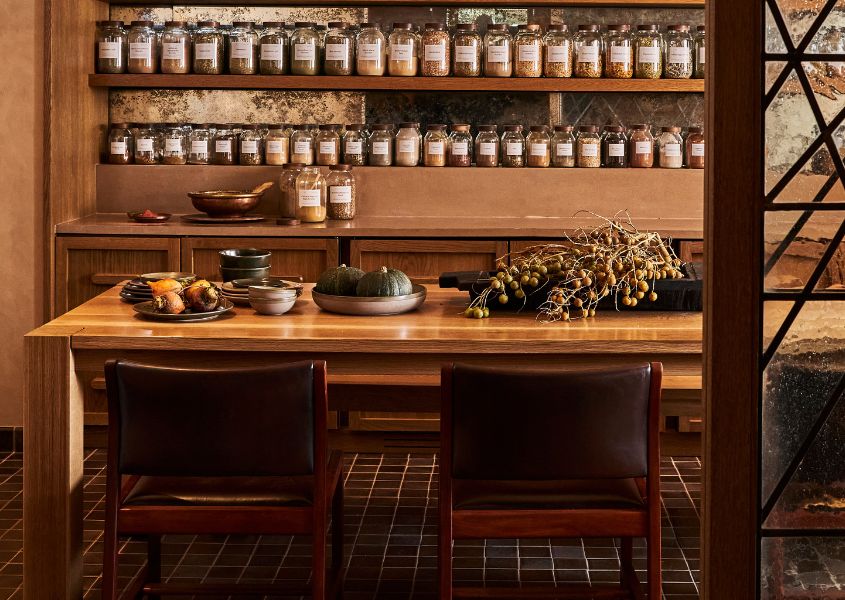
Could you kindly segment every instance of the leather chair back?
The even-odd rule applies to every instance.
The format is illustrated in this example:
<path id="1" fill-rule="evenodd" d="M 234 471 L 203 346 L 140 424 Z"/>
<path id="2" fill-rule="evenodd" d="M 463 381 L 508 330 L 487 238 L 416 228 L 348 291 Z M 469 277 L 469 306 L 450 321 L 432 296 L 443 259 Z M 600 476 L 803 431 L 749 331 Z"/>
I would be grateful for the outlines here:
<path id="1" fill-rule="evenodd" d="M 550 368 L 539 370 L 516 370 L 455 364 L 452 368 L 452 393 L 451 412 L 452 434 L 452 476 L 459 479 L 538 480 L 645 477 L 648 469 L 648 425 L 651 373 L 650 365 L 597 370 L 567 371 Z"/>
<path id="2" fill-rule="evenodd" d="M 169 476 L 276 476 L 313 474 L 315 461 L 315 412 L 314 363 L 309 361 L 263 367 L 226 369 L 193 369 L 158 367 L 126 361 L 108 361 L 105 370 L 109 403 L 110 427 L 118 437 L 118 469 L 121 474 Z"/>

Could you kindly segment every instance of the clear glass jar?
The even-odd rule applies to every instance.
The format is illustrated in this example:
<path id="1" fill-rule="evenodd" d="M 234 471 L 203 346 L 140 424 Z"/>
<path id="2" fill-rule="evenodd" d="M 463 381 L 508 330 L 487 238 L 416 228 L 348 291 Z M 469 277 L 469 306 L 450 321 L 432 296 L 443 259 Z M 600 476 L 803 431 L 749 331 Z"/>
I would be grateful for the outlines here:
<path id="1" fill-rule="evenodd" d="M 518 124 L 504 126 L 503 132 L 500 145 L 501 149 L 501 166 L 512 168 L 525 167 L 525 139 L 523 133 L 523 126 Z"/>
<path id="2" fill-rule="evenodd" d="M 648 124 L 636 124 L 632 126 L 629 138 L 628 166 L 635 168 L 651 168 L 654 164 L 654 139 Z"/>
<path id="3" fill-rule="evenodd" d="M 134 135 L 134 164 L 149 165 L 160 163 L 161 158 L 161 135 L 152 124 L 139 124 Z"/>
<path id="4" fill-rule="evenodd" d="M 305 166 L 295 179 L 296 199 L 296 218 L 305 223 L 323 222 L 326 218 L 327 190 L 325 179 L 318 166 Z"/>
<path id="5" fill-rule="evenodd" d="M 133 21 L 127 35 L 128 49 L 127 72 L 132 73 L 148 74 L 157 72 L 158 62 L 158 40 L 152 21 Z"/>
<path id="6" fill-rule="evenodd" d="M 603 166 L 610 168 L 624 168 L 628 166 L 627 149 L 627 140 L 624 127 L 618 126 L 605 126 L 602 141 Z"/>
<path id="7" fill-rule="evenodd" d="M 609 78 L 632 78 L 634 73 L 634 50 L 633 37 L 630 32 L 630 26 L 626 24 L 619 25 L 608 25 L 608 30 L 605 42 L 605 76 Z"/>
<path id="8" fill-rule="evenodd" d="M 705 166 L 705 139 L 702 127 L 689 127 L 687 137 L 685 142 L 686 158 L 686 162 L 687 168 L 694 169 L 703 169 Z"/>
<path id="9" fill-rule="evenodd" d="M 513 41 L 506 24 L 492 24 L 487 26 L 487 31 L 484 37 L 484 75 L 490 77 L 511 77 L 513 70 Z"/>
<path id="10" fill-rule="evenodd" d="M 447 126 L 444 124 L 428 124 L 427 131 L 423 143 L 423 161 L 425 166 L 430 167 L 444 167 L 446 163 L 446 149 L 448 138 L 446 132 Z"/>
<path id="11" fill-rule="evenodd" d="M 329 22 L 325 40 L 325 49 L 324 74 L 329 75 L 343 76 L 352 75 L 354 71 L 355 34 L 345 22 Z"/>
<path id="12" fill-rule="evenodd" d="M 295 75 L 318 75 L 320 71 L 320 52 L 321 40 L 313 22 L 297 22 L 290 39 L 290 74 Z"/>
<path id="13" fill-rule="evenodd" d="M 289 162 L 290 154 L 290 139 L 291 131 L 286 125 L 282 124 L 271 125 L 265 138 L 265 162 L 269 165 L 283 165 Z"/>
<path id="14" fill-rule="evenodd" d="M 664 77 L 670 79 L 686 79 L 691 77 L 694 69 L 693 50 L 693 44 L 688 25 L 672 25 L 668 27 L 665 41 L 666 51 Z"/>
<path id="15" fill-rule="evenodd" d="M 162 163 L 168 165 L 182 165 L 187 164 L 187 156 L 188 152 L 186 132 L 180 124 L 176 123 L 166 123 L 163 130 L 162 157 Z"/>
<path id="16" fill-rule="evenodd" d="M 288 163 L 282 166 L 282 172 L 279 179 L 280 199 L 280 205 L 279 209 L 280 215 L 284 218 L 296 218 L 297 208 L 295 183 L 298 176 L 305 167 L 303 163 Z"/>
<path id="17" fill-rule="evenodd" d="M 126 64 L 128 52 L 127 34 L 122 21 L 101 21 L 97 28 L 95 37 L 96 53 L 96 72 L 114 74 L 126 72 Z"/>
<path id="18" fill-rule="evenodd" d="M 556 125 L 550 142 L 552 150 L 551 165 L 554 167 L 569 168 L 575 166 L 575 138 L 572 125 Z"/>
<path id="19" fill-rule="evenodd" d="M 418 166 L 420 161 L 420 151 L 422 143 L 422 139 L 420 131 L 420 124 L 415 122 L 404 122 L 399 124 L 399 128 L 396 133 L 394 141 L 394 147 L 395 155 L 394 164 L 397 166 L 404 166 L 409 167 Z"/>
<path id="20" fill-rule="evenodd" d="M 450 72 L 451 54 L 450 36 L 444 23 L 426 23 L 424 31 L 421 37 L 420 50 L 422 61 L 421 70 L 423 76 L 448 76 Z"/>
<path id="21" fill-rule="evenodd" d="M 695 57 L 694 74 L 694 78 L 701 79 L 705 77 L 706 54 L 705 49 L 705 25 L 698 25 L 694 40 L 694 51 Z"/>
<path id="22" fill-rule="evenodd" d="M 213 139 L 214 131 L 209 124 L 200 124 L 193 128 L 189 135 L 188 164 L 207 165 L 211 163 Z"/>
<path id="23" fill-rule="evenodd" d="M 393 124 L 374 124 L 368 142 L 369 165 L 374 166 L 391 166 L 393 153 Z"/>
<path id="24" fill-rule="evenodd" d="M 263 27 L 259 40 L 259 72 L 264 75 L 283 75 L 287 73 L 288 58 L 289 52 L 288 37 L 284 27 L 284 22 L 272 22 L 263 22 Z"/>
<path id="25" fill-rule="evenodd" d="M 384 76 L 387 62 L 387 42 L 377 23 L 363 23 L 356 40 L 356 71 L 357 75 L 374 76 Z"/>
<path id="26" fill-rule="evenodd" d="M 342 127 L 338 124 L 324 124 L 319 126 L 319 130 L 315 138 L 316 164 L 324 166 L 337 165 L 340 161 L 341 149 L 340 137 L 339 132 Z"/>
<path id="27" fill-rule="evenodd" d="M 229 61 L 228 65 L 230 73 L 242 75 L 256 74 L 258 70 L 259 37 L 254 28 L 254 22 L 234 22 L 228 36 Z"/>
<path id="28" fill-rule="evenodd" d="M 578 167 L 587 168 L 597 168 L 601 166 L 600 138 L 598 134 L 598 127 L 594 126 L 579 126 L 576 141 L 576 158 Z"/>
<path id="29" fill-rule="evenodd" d="M 680 134 L 681 128 L 673 126 L 671 127 L 661 127 L 661 133 L 657 140 L 659 163 L 660 168 L 683 168 L 683 139 Z"/>
<path id="30" fill-rule="evenodd" d="M 544 39 L 544 76 L 548 77 L 567 78 L 572 76 L 573 64 L 573 46 L 572 37 L 568 30 L 568 26 L 564 24 L 554 24 L 549 26 Z"/>
<path id="31" fill-rule="evenodd" d="M 293 129 L 290 139 L 291 162 L 297 163 L 301 163 L 307 166 L 315 163 L 314 132 L 314 125 L 299 125 Z"/>
<path id="32" fill-rule="evenodd" d="M 575 58 L 574 71 L 575 77 L 586 78 L 600 78 L 602 74 L 602 38 L 598 25 L 591 24 L 589 25 L 579 25 L 578 32 L 574 35 L 573 40 Z"/>
<path id="33" fill-rule="evenodd" d="M 191 37 L 185 21 L 167 21 L 161 39 L 161 72 L 169 74 L 186 74 L 191 72 Z"/>
<path id="34" fill-rule="evenodd" d="M 549 167 L 551 163 L 551 139 L 549 135 L 547 126 L 543 125 L 539 126 L 531 126 L 529 134 L 526 139 L 527 153 L 527 157 L 526 161 L 528 167 L 543 168 Z"/>
<path id="35" fill-rule="evenodd" d="M 635 51 L 635 78 L 658 79 L 662 76 L 663 60 L 663 40 L 657 24 L 638 25 L 634 41 Z"/>
<path id="36" fill-rule="evenodd" d="M 496 125 L 479 125 L 474 147 L 475 159 L 475 163 L 477 167 L 497 167 L 499 162 L 499 139 Z"/>
<path id="37" fill-rule="evenodd" d="M 453 124 L 447 140 L 447 162 L 449 167 L 467 167 L 471 166 L 472 160 L 472 146 L 473 142 L 469 124 Z"/>
<path id="38" fill-rule="evenodd" d="M 111 164 L 132 164 L 134 153 L 134 140 L 131 123 L 122 122 L 120 123 L 113 123 L 110 127 L 108 137 L 108 150 L 109 148 L 108 161 Z"/>
<path id="39" fill-rule="evenodd" d="M 217 21 L 200 21 L 193 37 L 193 72 L 197 74 L 222 74 L 224 69 L 224 38 Z"/>
<path id="40" fill-rule="evenodd" d="M 541 27 L 537 24 L 519 25 L 517 33 L 514 39 L 514 73 L 516 77 L 541 77 L 543 72 L 543 43 Z"/>
<path id="41" fill-rule="evenodd" d="M 482 69 L 483 40 L 478 33 L 475 23 L 457 24 L 452 44 L 452 71 L 454 76 L 465 77 L 476 77 L 481 75 Z"/>
<path id="42" fill-rule="evenodd" d="M 392 32 L 389 37 L 388 64 L 388 73 L 392 76 L 416 76 L 418 72 L 419 41 L 411 23 L 394 23 Z"/>
<path id="43" fill-rule="evenodd" d="M 213 147 L 212 162 L 216 165 L 235 165 L 238 161 L 238 150 L 237 146 L 238 140 L 238 136 L 230 124 L 217 124 L 215 127 L 215 134 L 213 140 Z"/>
<path id="44" fill-rule="evenodd" d="M 337 220 L 347 220 L 355 217 L 356 205 L 356 182 L 350 165 L 344 164 L 330 166 L 326 182 L 328 194 L 327 218 Z"/>
<path id="45" fill-rule="evenodd" d="M 253 166 L 262 164 L 263 144 L 262 136 L 258 125 L 245 125 L 243 128 L 239 137 L 239 165 Z"/>
<path id="46" fill-rule="evenodd" d="M 346 126 L 346 131 L 343 136 L 342 143 L 343 150 L 342 154 L 343 158 L 343 163 L 352 166 L 362 166 L 367 164 L 367 141 L 366 128 L 364 124 L 351 124 Z"/>

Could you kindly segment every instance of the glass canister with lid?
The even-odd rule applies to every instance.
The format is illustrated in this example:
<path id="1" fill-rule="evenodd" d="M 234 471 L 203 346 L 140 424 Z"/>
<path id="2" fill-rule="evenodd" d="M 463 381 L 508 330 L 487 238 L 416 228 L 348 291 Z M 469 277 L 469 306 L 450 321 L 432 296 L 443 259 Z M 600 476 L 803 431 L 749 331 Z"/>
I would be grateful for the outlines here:
<path id="1" fill-rule="evenodd" d="M 393 144 L 393 124 L 383 124 L 374 124 L 368 141 L 369 161 L 370 166 L 392 166 Z"/>
<path id="2" fill-rule="evenodd" d="M 481 167 L 497 167 L 499 162 L 499 150 L 500 144 L 496 125 L 486 125 L 478 125 L 478 133 L 475 140 L 475 156 L 476 166 Z"/>
<path id="3" fill-rule="evenodd" d="M 605 45 L 605 75 L 609 78 L 632 78 L 634 73 L 634 49 L 633 38 L 630 32 L 630 26 L 625 24 L 609 25 Z"/>
<path id="4" fill-rule="evenodd" d="M 290 142 L 291 162 L 302 163 L 305 165 L 313 165 L 315 161 L 314 136 L 315 125 L 302 124 L 295 127 L 291 134 Z"/>
<path id="5" fill-rule="evenodd" d="M 457 25 L 452 44 L 452 71 L 455 77 L 476 77 L 481 75 L 482 67 L 483 40 L 478 33 L 475 23 L 463 23 Z"/>
<path id="6" fill-rule="evenodd" d="M 575 138 L 572 125 L 556 125 L 554 128 L 554 133 L 551 139 L 551 147 L 552 151 L 551 164 L 554 167 L 575 167 Z"/>
<path id="7" fill-rule="evenodd" d="M 489 24 L 484 39 L 484 75 L 490 77 L 511 77 L 513 69 L 513 41 L 506 24 Z"/>
<path id="8" fill-rule="evenodd" d="M 568 30 L 568 26 L 564 24 L 550 24 L 544 39 L 544 76 L 562 78 L 571 77 L 573 66 L 573 48 L 572 37 Z"/>
<path id="9" fill-rule="evenodd" d="M 516 77 L 541 77 L 543 73 L 543 43 L 541 27 L 537 24 L 519 25 L 514 41 L 514 60 L 515 64 L 514 73 Z"/>
<path id="10" fill-rule="evenodd" d="M 422 61 L 421 70 L 423 76 L 448 76 L 450 72 L 451 56 L 451 42 L 445 23 L 426 23 L 424 31 L 421 37 L 421 57 Z"/>
<path id="11" fill-rule="evenodd" d="M 587 125 L 578 127 L 578 134 L 576 140 L 576 148 L 577 166 L 584 168 L 597 168 L 601 166 L 600 138 L 598 134 L 598 127 Z"/>
<path id="12" fill-rule="evenodd" d="M 689 25 L 669 25 L 665 41 L 666 51 L 664 77 L 671 79 L 686 79 L 691 77 L 694 69 L 693 52 L 693 42 L 689 32 Z"/>
<path id="13" fill-rule="evenodd" d="M 188 153 L 188 164 L 204 165 L 210 164 L 212 155 L 211 148 L 213 141 L 213 131 L 210 124 L 207 123 L 203 124 L 199 124 L 190 132 L 188 140 L 189 144 Z"/>
<path id="14" fill-rule="evenodd" d="M 635 59 L 635 78 L 658 79 L 662 76 L 663 60 L 662 50 L 663 40 L 657 24 L 638 25 L 634 41 Z"/>
<path id="15" fill-rule="evenodd" d="M 152 124 L 138 124 L 134 138 L 134 164 L 148 165 L 160 163 L 161 157 L 161 135 Z"/>
<path id="16" fill-rule="evenodd" d="M 341 151 L 340 134 L 339 134 L 341 127 L 339 124 L 321 124 L 315 139 L 316 155 L 316 164 L 324 166 L 337 165 L 340 161 Z"/>
<path id="17" fill-rule="evenodd" d="M 338 21 L 328 22 L 328 29 L 325 39 L 325 47 L 324 74 L 329 75 L 336 75 L 341 76 L 352 75 L 354 71 L 355 39 L 355 34 L 346 23 Z"/>
<path id="18" fill-rule="evenodd" d="M 683 140 L 680 133 L 680 128 L 675 126 L 661 127 L 661 133 L 657 140 L 659 164 L 660 168 L 683 168 Z"/>
<path id="19" fill-rule="evenodd" d="M 346 130 L 342 140 L 343 152 L 343 163 L 353 166 L 362 166 L 367 164 L 367 141 L 366 128 L 364 124 L 351 124 L 346 126 Z"/>
<path id="20" fill-rule="evenodd" d="M 284 22 L 269 21 L 264 22 L 259 41 L 259 70 L 262 75 L 283 75 L 287 73 L 287 68 L 289 49 L 287 35 Z"/>
<path id="21" fill-rule="evenodd" d="M 191 37 L 185 21 L 167 21 L 161 39 L 161 72 L 168 74 L 186 74 L 191 72 Z"/>
<path id="22" fill-rule="evenodd" d="M 598 25 L 592 24 L 588 25 L 579 25 L 578 30 L 573 39 L 575 58 L 574 73 L 576 77 L 587 78 L 600 78 L 602 74 L 602 37 Z"/>
<path id="23" fill-rule="evenodd" d="M 243 126 L 240 136 L 239 157 L 239 164 L 244 165 L 262 165 L 262 152 L 263 140 L 258 126 L 253 124 Z"/>
<path id="24" fill-rule="evenodd" d="M 427 127 L 427 132 L 424 138 L 423 147 L 423 157 L 424 165 L 428 167 L 443 167 L 446 163 L 446 156 L 447 136 L 446 132 L 447 126 L 444 124 L 429 124 Z"/>
<path id="25" fill-rule="evenodd" d="M 447 164 L 451 167 L 467 167 L 471 166 L 472 158 L 472 138 L 469 124 L 453 124 L 447 140 Z"/>
<path id="26" fill-rule="evenodd" d="M 219 23 L 215 21 L 200 21 L 194 34 L 193 47 L 193 72 L 197 74 L 222 74 L 224 69 L 224 37 L 219 28 Z"/>
<path id="27" fill-rule="evenodd" d="M 228 64 L 230 73 L 242 75 L 254 74 L 258 73 L 258 62 L 259 38 L 253 22 L 239 21 L 233 23 L 228 36 L 229 60 Z"/>
<path id="28" fill-rule="evenodd" d="M 117 74 L 126 72 L 126 63 L 128 52 L 127 34 L 122 21 L 101 21 L 97 27 L 95 39 L 96 51 L 96 59 L 95 64 L 97 73 Z"/>
<path id="29" fill-rule="evenodd" d="M 275 124 L 269 126 L 267 134 L 265 138 L 265 162 L 269 165 L 283 165 L 289 162 L 290 138 L 291 131 L 289 127 L 284 124 Z"/>
<path id="30" fill-rule="evenodd" d="M 351 165 L 343 164 L 329 166 L 329 173 L 326 179 L 326 183 L 328 190 L 327 218 L 337 220 L 347 220 L 355 217 L 357 198 L 357 192 L 355 179 Z"/>
<path id="31" fill-rule="evenodd" d="M 705 25 L 698 25 L 694 41 L 694 52 L 695 56 L 694 77 L 698 79 L 703 79 L 705 76 L 706 52 L 705 43 Z"/>
<path id="32" fill-rule="evenodd" d="M 119 122 L 112 124 L 109 130 L 108 141 L 109 154 L 108 155 L 108 162 L 111 164 L 131 164 L 134 154 L 134 137 L 131 128 L 131 124 L 126 122 Z"/>
<path id="33" fill-rule="evenodd" d="M 687 137 L 685 142 L 687 161 L 687 167 L 691 169 L 703 169 L 705 165 L 705 139 L 702 127 L 689 127 Z"/>
<path id="34" fill-rule="evenodd" d="M 551 140 L 549 135 L 547 126 L 541 125 L 539 126 L 531 126 L 530 131 L 526 139 L 527 153 L 527 157 L 526 161 L 528 167 L 549 167 L 551 162 Z"/>
<path id="35" fill-rule="evenodd" d="M 394 143 L 395 157 L 394 164 L 397 166 L 413 167 L 418 165 L 420 161 L 420 152 L 422 141 L 420 131 L 420 124 L 415 122 L 404 122 L 399 124 L 399 128 L 396 133 Z"/>
<path id="36" fill-rule="evenodd" d="M 127 71 L 131 73 L 148 74 L 157 72 L 158 63 L 158 40 L 153 21 L 141 20 L 131 22 L 131 26 L 127 35 L 128 49 Z"/>
<path id="37" fill-rule="evenodd" d="M 279 212 L 282 217 L 291 219 L 296 218 L 297 208 L 295 183 L 297 177 L 306 165 L 299 163 L 288 163 L 282 166 L 282 172 L 279 179 L 280 199 L 280 203 Z"/>
<path id="38" fill-rule="evenodd" d="M 318 166 L 305 166 L 297 176 L 295 181 L 296 199 L 296 218 L 305 223 L 323 222 L 326 218 L 327 190 L 326 181 Z"/>
<path id="39" fill-rule="evenodd" d="M 649 168 L 653 167 L 654 161 L 654 137 L 652 136 L 649 124 L 636 124 L 632 126 L 629 138 L 629 157 L 628 166 L 636 168 Z"/>
<path id="40" fill-rule="evenodd" d="M 163 135 L 163 140 L 162 163 L 168 165 L 183 165 L 187 163 L 187 135 L 185 130 L 180 123 L 167 123 L 164 128 Z"/>
<path id="41" fill-rule="evenodd" d="M 603 158 L 603 166 L 611 168 L 622 168 L 627 167 L 627 140 L 624 127 L 618 126 L 605 126 L 602 140 Z"/>
<path id="42" fill-rule="evenodd" d="M 418 72 L 418 48 L 419 42 L 412 23 L 394 23 L 392 32 L 389 37 L 388 64 L 388 73 L 392 76 L 416 76 Z"/>
<path id="43" fill-rule="evenodd" d="M 214 126 L 215 132 L 213 143 L 213 149 L 212 162 L 216 165 L 235 165 L 238 161 L 238 137 L 231 124 L 218 124 Z"/>
<path id="44" fill-rule="evenodd" d="M 313 22 L 296 22 L 290 38 L 290 73 L 294 75 L 318 75 L 320 71 L 320 52 L 321 40 Z"/>
<path id="45" fill-rule="evenodd" d="M 525 139 L 523 133 L 523 126 L 519 124 L 513 124 L 504 126 L 500 144 L 501 150 L 501 166 L 506 167 L 524 167 L 525 163 Z"/>
<path id="46" fill-rule="evenodd" d="M 376 76 L 384 76 L 387 62 L 387 42 L 377 23 L 368 22 L 362 24 L 356 40 L 356 71 L 357 75 Z"/>

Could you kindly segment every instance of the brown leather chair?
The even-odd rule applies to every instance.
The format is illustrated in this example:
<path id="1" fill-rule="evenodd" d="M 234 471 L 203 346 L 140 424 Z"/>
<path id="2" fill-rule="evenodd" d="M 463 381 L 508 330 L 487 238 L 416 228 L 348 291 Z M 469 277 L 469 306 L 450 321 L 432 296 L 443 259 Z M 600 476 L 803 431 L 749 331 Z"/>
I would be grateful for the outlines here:
<path id="1" fill-rule="evenodd" d="M 527 589 L 453 588 L 452 581 L 452 544 L 454 539 L 513 538 L 621 537 L 621 585 L 606 590 L 642 599 L 643 594 L 632 563 L 632 538 L 647 537 L 648 598 L 661 599 L 661 565 L 658 427 L 662 364 L 588 371 L 528 370 L 451 365 L 442 368 L 442 384 L 439 555 L 441 600 L 458 597 L 563 597 L 573 594 L 588 598 L 602 593 L 599 586 L 568 586 Z"/>
<path id="2" fill-rule="evenodd" d="M 186 369 L 158 367 L 120 360 L 105 363 L 110 423 L 109 428 L 102 598 L 117 598 L 118 535 L 135 535 L 148 537 L 148 566 L 132 583 L 125 597 L 193 594 L 278 594 L 294 590 L 277 585 L 161 584 L 161 534 L 252 534 L 313 535 L 313 570 L 310 592 L 316 600 L 340 595 L 343 554 L 343 510 L 342 453 L 333 451 L 328 457 L 326 367 L 322 360 L 242 369 Z M 326 570 L 328 504 L 332 512 L 332 562 L 329 574 Z"/>

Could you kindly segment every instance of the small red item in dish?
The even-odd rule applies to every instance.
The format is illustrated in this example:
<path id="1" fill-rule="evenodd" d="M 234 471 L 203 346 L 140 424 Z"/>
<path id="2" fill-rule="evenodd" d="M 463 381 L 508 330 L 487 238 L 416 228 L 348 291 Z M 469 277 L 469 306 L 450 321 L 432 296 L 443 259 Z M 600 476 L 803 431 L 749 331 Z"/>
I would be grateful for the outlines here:
<path id="1" fill-rule="evenodd" d="M 147 209 L 142 212 L 138 214 L 138 216 L 146 218 L 150 218 L 159 217 L 158 213 L 156 213 L 148 209 Z"/>

